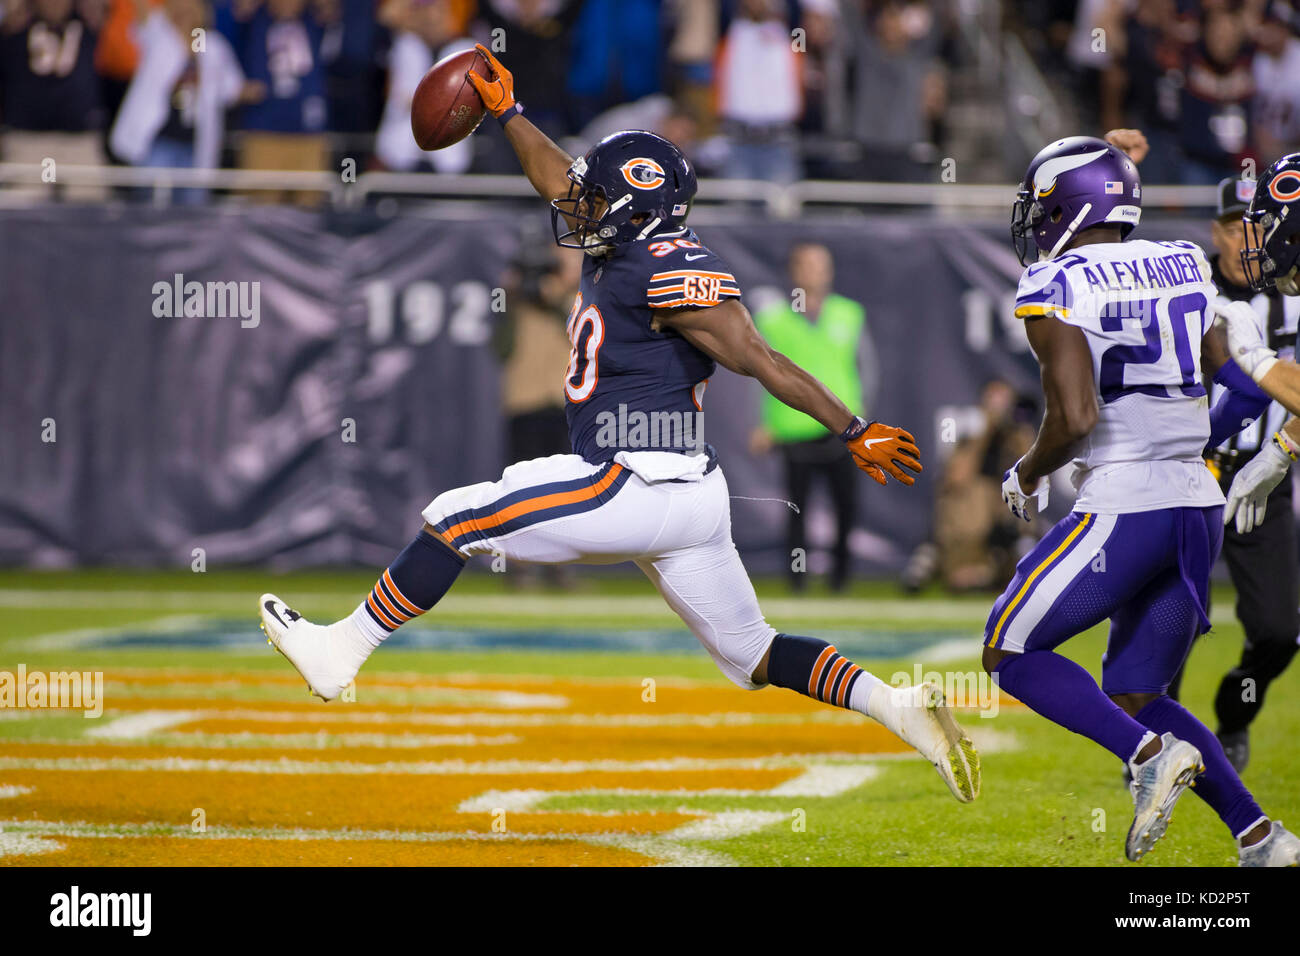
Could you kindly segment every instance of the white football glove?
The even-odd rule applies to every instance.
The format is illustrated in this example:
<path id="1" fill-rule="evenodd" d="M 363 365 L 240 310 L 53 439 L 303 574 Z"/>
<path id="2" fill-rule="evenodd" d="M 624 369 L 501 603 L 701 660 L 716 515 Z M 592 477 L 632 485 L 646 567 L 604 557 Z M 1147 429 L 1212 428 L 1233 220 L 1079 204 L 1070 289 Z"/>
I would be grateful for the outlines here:
<path id="1" fill-rule="evenodd" d="M 1247 301 L 1215 302 L 1211 308 L 1221 319 L 1226 329 L 1230 354 L 1239 367 L 1258 383 L 1277 361 L 1277 354 L 1265 344 L 1263 332 L 1260 327 L 1259 316 Z"/>
<path id="2" fill-rule="evenodd" d="M 1039 481 L 1037 490 L 1031 494 L 1024 491 L 1019 482 L 1018 469 L 1020 465 L 1019 460 L 1004 476 L 1002 487 L 1002 497 L 1012 514 L 1026 522 L 1031 521 L 1034 514 L 1042 512 L 1048 505 L 1050 485 L 1050 478 L 1046 475 Z M 1031 511 L 1031 503 L 1035 509 Z"/>
<path id="3" fill-rule="evenodd" d="M 1236 530 L 1240 534 L 1248 534 L 1261 524 L 1266 512 L 1267 498 L 1286 476 L 1294 458 L 1276 440 L 1268 442 L 1247 464 L 1236 473 L 1230 487 L 1224 514 L 1225 525 L 1235 517 Z"/>

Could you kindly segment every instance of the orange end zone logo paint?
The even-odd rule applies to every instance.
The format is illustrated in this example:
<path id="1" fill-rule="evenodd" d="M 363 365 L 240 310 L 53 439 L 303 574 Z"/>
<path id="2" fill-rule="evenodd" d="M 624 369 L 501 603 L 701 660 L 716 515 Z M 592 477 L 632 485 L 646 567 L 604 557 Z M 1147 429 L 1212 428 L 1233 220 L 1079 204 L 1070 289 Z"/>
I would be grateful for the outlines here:
<path id="1" fill-rule="evenodd" d="M 1280 202 L 1287 203 L 1300 199 L 1300 172 L 1288 170 L 1277 175 L 1269 182 L 1268 189 L 1273 198 Z M 1283 183 L 1288 183 L 1289 187 L 1284 189 Z"/>
<path id="2" fill-rule="evenodd" d="M 625 180 L 635 188 L 646 190 L 657 188 L 666 181 L 666 175 L 662 166 L 652 159 L 642 157 L 629 160 L 619 168 Z"/>

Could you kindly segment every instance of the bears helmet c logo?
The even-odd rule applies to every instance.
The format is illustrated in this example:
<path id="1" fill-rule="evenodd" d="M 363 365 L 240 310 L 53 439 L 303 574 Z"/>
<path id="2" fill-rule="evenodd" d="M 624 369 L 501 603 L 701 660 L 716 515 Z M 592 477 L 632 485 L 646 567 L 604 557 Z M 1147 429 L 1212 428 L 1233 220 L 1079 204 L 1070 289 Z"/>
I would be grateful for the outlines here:
<path id="1" fill-rule="evenodd" d="M 621 166 L 620 171 L 627 182 L 633 187 L 644 190 L 656 189 L 666 181 L 666 175 L 662 166 L 652 159 L 642 157 L 629 160 Z"/>
<path id="2" fill-rule="evenodd" d="M 1300 173 L 1293 170 L 1287 170 L 1275 176 L 1269 183 L 1268 188 L 1273 198 L 1283 203 L 1288 203 L 1300 199 Z M 1290 184 L 1284 193 L 1283 188 L 1284 180 Z"/>

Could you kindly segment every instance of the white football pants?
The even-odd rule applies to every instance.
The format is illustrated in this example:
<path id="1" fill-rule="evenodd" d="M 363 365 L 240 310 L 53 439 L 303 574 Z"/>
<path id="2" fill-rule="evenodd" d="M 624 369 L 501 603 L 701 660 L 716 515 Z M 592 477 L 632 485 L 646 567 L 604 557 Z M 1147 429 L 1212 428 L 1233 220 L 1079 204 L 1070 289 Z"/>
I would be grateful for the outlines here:
<path id="1" fill-rule="evenodd" d="M 595 466 L 577 455 L 558 455 L 510 465 L 499 479 L 441 493 L 422 513 L 424 520 L 462 555 L 493 554 L 521 562 L 603 564 L 635 561 L 731 680 L 745 689 L 759 688 L 750 678 L 777 633 L 764 619 L 752 585 L 732 540 L 728 488 L 720 467 L 706 473 L 707 457 L 654 452 L 620 453 L 613 462 Z"/>

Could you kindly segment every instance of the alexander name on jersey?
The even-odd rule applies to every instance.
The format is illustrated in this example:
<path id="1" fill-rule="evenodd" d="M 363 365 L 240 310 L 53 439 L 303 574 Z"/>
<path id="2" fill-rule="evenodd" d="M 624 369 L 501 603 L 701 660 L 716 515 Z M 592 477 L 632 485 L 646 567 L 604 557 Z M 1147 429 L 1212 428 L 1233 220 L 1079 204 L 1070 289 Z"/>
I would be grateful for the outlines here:
<path id="1" fill-rule="evenodd" d="M 1196 254 L 1191 252 L 1178 252 L 1157 256 L 1147 256 L 1131 262 L 1102 260 L 1081 267 L 1081 274 L 1088 284 L 1089 291 L 1124 291 L 1162 289 L 1203 281 Z"/>

